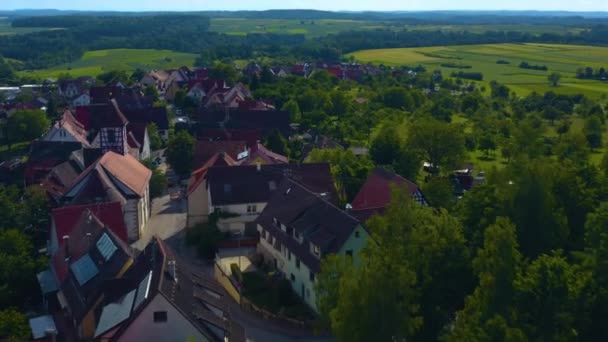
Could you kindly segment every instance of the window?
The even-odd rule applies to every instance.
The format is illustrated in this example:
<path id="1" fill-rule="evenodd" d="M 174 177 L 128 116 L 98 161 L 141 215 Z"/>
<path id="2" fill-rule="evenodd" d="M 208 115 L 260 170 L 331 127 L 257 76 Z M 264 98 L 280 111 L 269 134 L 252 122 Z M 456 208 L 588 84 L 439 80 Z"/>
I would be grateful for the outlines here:
<path id="1" fill-rule="evenodd" d="M 286 225 L 282 224 L 281 225 L 281 230 L 285 232 L 287 231 L 287 229 Z"/>
<path id="2" fill-rule="evenodd" d="M 247 213 L 256 213 L 257 211 L 257 206 L 255 205 L 248 205 L 247 208 Z"/>
<path id="3" fill-rule="evenodd" d="M 312 250 L 314 255 L 318 257 L 320 257 L 320 248 L 318 246 L 311 244 L 312 246 Z"/>
<path id="4" fill-rule="evenodd" d="M 295 282 L 295 276 L 292 272 L 290 276 L 292 282 Z"/>
<path id="5" fill-rule="evenodd" d="M 112 130 L 107 130 L 107 141 L 110 143 L 115 143 L 116 139 L 115 132 Z"/>
<path id="6" fill-rule="evenodd" d="M 312 282 L 314 282 L 315 278 L 315 276 L 313 272 L 311 271 L 309 274 L 309 280 Z"/>
<path id="7" fill-rule="evenodd" d="M 165 311 L 157 311 L 153 313 L 153 319 L 155 323 L 167 322 L 167 312 Z"/>
<path id="8" fill-rule="evenodd" d="M 300 267 L 300 261 L 297 257 L 296 259 L 296 268 L 299 269 Z"/>
<path id="9" fill-rule="evenodd" d="M 273 218 L 273 222 L 275 225 L 279 225 L 278 222 L 277 218 L 275 217 Z"/>
<path id="10" fill-rule="evenodd" d="M 360 234 L 358 230 L 356 230 L 355 233 L 355 238 L 359 238 L 360 236 Z"/>
<path id="11" fill-rule="evenodd" d="M 347 250 L 346 253 L 346 255 L 352 257 L 353 255 L 353 251 L 351 250 Z"/>

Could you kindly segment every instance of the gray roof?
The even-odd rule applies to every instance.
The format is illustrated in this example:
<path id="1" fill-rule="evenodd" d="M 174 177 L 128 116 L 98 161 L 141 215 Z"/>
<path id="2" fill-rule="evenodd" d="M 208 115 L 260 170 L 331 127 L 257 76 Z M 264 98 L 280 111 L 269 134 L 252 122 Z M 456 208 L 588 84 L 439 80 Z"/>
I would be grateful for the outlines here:
<path id="1" fill-rule="evenodd" d="M 136 290 L 132 290 L 124 296 L 116 301 L 108 304 L 104 307 L 95 332 L 95 338 L 113 328 L 130 317 L 132 307 L 134 302 Z"/>
<path id="2" fill-rule="evenodd" d="M 91 279 L 100 272 L 89 254 L 86 254 L 69 266 L 80 286 L 81 286 L 87 283 Z"/>
<path id="3" fill-rule="evenodd" d="M 259 224 L 306 265 L 310 269 L 315 272 L 320 271 L 320 259 L 311 254 L 309 247 L 310 242 L 319 247 L 324 255 L 335 253 L 339 251 L 355 229 L 360 226 L 360 222 L 355 218 L 332 204 L 323 197 L 313 193 L 300 184 L 289 179 L 285 179 L 274 193 L 271 199 L 256 221 Z M 294 230 L 304 238 L 301 244 L 292 237 Z M 287 227 L 286 233 L 275 223 L 275 219 L 281 224 Z"/>
<path id="4" fill-rule="evenodd" d="M 57 329 L 54 322 L 53 318 L 49 315 L 44 315 L 46 316 L 41 316 L 29 319 L 29 323 L 32 333 L 34 339 L 40 339 L 45 337 L 48 333 L 52 332 L 57 333 Z"/>
<path id="5" fill-rule="evenodd" d="M 43 295 L 57 291 L 59 286 L 55 277 L 49 268 L 37 274 L 37 278 L 41 288 Z"/>

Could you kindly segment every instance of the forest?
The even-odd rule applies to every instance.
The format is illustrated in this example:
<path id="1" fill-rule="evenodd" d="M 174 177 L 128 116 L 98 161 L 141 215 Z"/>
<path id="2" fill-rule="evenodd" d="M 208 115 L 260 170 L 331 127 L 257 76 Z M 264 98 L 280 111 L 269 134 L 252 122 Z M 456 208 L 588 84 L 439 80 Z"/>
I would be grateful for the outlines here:
<path id="1" fill-rule="evenodd" d="M 155 14 L 151 15 L 110 16 L 80 15 L 19 18 L 12 21 L 13 27 L 44 27 L 61 29 L 18 35 L 0 35 L 0 54 L 5 57 L 21 61 L 23 69 L 39 69 L 73 61 L 81 57 L 85 51 L 117 48 L 162 49 L 194 53 L 204 53 L 199 64 L 211 64 L 214 60 L 245 59 L 258 58 L 262 56 L 295 60 L 306 59 L 337 61 L 346 53 L 367 49 L 472 44 L 511 43 L 533 42 L 601 45 L 608 43 L 608 26 L 597 24 L 595 19 L 578 19 L 574 22 L 588 28 L 576 34 L 548 33 L 539 34 L 517 31 L 488 30 L 480 33 L 473 33 L 465 29 L 461 31 L 421 30 L 409 30 L 405 28 L 380 28 L 372 30 L 350 30 L 308 40 L 303 34 L 265 33 L 252 33 L 236 36 L 208 31 L 210 17 L 200 14 Z M 444 23 L 461 23 L 461 16 L 448 16 Z M 525 18 L 534 24 L 538 18 Z M 434 21 L 420 19 L 422 24 Z M 282 17 L 291 18 L 290 11 Z"/>

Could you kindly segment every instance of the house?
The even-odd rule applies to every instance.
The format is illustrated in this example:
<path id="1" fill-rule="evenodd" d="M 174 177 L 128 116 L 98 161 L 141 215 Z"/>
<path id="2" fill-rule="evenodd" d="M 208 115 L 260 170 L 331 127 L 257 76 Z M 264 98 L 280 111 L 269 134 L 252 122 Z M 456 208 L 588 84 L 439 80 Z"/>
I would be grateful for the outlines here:
<path id="1" fill-rule="evenodd" d="M 50 173 L 53 168 L 69 160 L 73 151 L 80 150 L 82 147 L 82 143 L 78 142 L 46 141 L 41 140 L 39 141 L 34 141 L 31 145 L 24 171 L 25 185 L 38 184 Z"/>
<path id="2" fill-rule="evenodd" d="M 236 162 L 247 157 L 248 155 L 248 149 L 245 141 L 221 141 L 199 140 L 195 146 L 194 155 L 194 167 L 198 168 L 204 165 L 216 154 L 221 153 L 225 155 Z"/>
<path id="3" fill-rule="evenodd" d="M 62 246 L 51 256 L 49 269 L 38 274 L 39 283 L 49 310 L 54 315 L 56 326 L 61 328 L 59 340 L 68 340 L 63 334 L 73 334 L 79 340 L 87 340 L 93 338 L 100 305 L 104 297 L 104 291 L 108 281 L 122 276 L 133 263 L 133 257 L 129 246 L 122 241 L 89 210 L 85 210 L 78 218 L 74 228 L 70 234 L 62 236 Z"/>
<path id="4" fill-rule="evenodd" d="M 110 102 L 102 104 L 96 104 L 89 106 L 90 115 L 89 120 L 89 139 L 93 147 L 98 148 L 104 153 L 111 151 L 123 155 L 128 154 L 129 148 L 127 138 L 127 124 L 129 122 L 118 106 L 117 102 L 113 98 Z"/>
<path id="5" fill-rule="evenodd" d="M 271 151 L 262 144 L 258 142 L 248 149 L 246 157 L 240 160 L 238 160 L 240 165 L 255 165 L 259 164 L 263 165 L 274 164 L 285 164 L 289 163 L 289 158 L 287 157 Z"/>
<path id="6" fill-rule="evenodd" d="M 64 247 L 63 237 L 68 236 L 76 229 L 80 218 L 85 212 L 90 213 L 96 217 L 102 225 L 112 231 L 117 238 L 124 242 L 128 242 L 128 233 L 123 214 L 122 207 L 120 202 L 105 203 L 71 206 L 53 209 L 51 213 L 51 224 L 49 232 L 49 255 L 54 255 L 58 249 Z"/>
<path id="7" fill-rule="evenodd" d="M 210 214 L 218 212 L 230 213 L 237 216 L 222 219 L 217 223 L 221 231 L 235 233 L 243 233 L 246 228 L 254 228 L 253 222 L 257 216 L 265 207 L 272 194 L 277 188 L 284 176 L 296 180 L 305 186 L 312 192 L 322 194 L 327 197 L 329 201 L 335 201 L 337 197 L 333 179 L 328 163 L 321 163 L 317 164 L 292 164 L 229 166 L 208 166 L 196 171 L 190 181 L 187 194 L 188 204 L 187 226 L 191 227 L 203 222 L 207 222 Z"/>
<path id="8" fill-rule="evenodd" d="M 156 87 L 160 94 L 163 94 L 168 84 L 167 83 L 170 77 L 169 73 L 163 70 L 153 70 L 147 74 L 140 80 L 140 84 L 146 87 Z"/>
<path id="9" fill-rule="evenodd" d="M 260 130 L 234 129 L 220 129 L 209 128 L 205 129 L 202 129 L 198 137 L 199 140 L 220 141 L 244 141 L 247 146 L 253 146 L 258 143 L 261 139 L 261 134 Z"/>
<path id="10" fill-rule="evenodd" d="M 237 342 L 245 342 L 245 330 L 232 320 L 227 309 L 227 296 L 221 287 L 201 275 L 194 276 L 184 268 L 182 263 L 162 240 L 154 238 L 136 259 L 134 264 L 113 288 L 104 299 L 95 334 L 95 341 L 192 341 Z"/>
<path id="11" fill-rule="evenodd" d="M 82 144 L 83 147 L 90 147 L 89 142 L 87 139 L 88 133 L 83 124 L 77 120 L 73 113 L 69 110 L 66 110 L 58 121 L 50 129 L 40 141 L 59 142 L 76 142 Z"/>
<path id="12" fill-rule="evenodd" d="M 87 94 L 81 94 L 71 101 L 72 107 L 79 107 L 88 106 L 91 102 L 91 97 Z"/>
<path id="13" fill-rule="evenodd" d="M 58 94 L 68 99 L 73 99 L 83 94 L 87 94 L 89 88 L 95 83 L 95 79 L 91 77 L 81 77 L 76 79 L 70 80 L 62 80 L 58 82 Z"/>
<path id="14" fill-rule="evenodd" d="M 130 148 L 129 149 L 130 153 L 138 160 L 144 160 L 150 158 L 151 154 L 150 146 L 150 142 L 148 132 L 146 124 L 138 123 L 133 123 L 129 122 L 127 126 L 127 140 Z"/>
<path id="15" fill-rule="evenodd" d="M 58 204 L 68 188 L 71 186 L 74 181 L 83 170 L 82 165 L 78 163 L 78 161 L 74 160 L 71 155 L 69 160 L 52 168 L 46 177 L 40 182 L 40 186 L 44 189 L 53 201 Z"/>
<path id="16" fill-rule="evenodd" d="M 129 243 L 135 241 L 141 237 L 150 215 L 149 182 L 152 172 L 130 155 L 121 155 L 111 151 L 106 153 L 82 172 L 65 193 L 61 201 L 66 205 L 87 205 L 117 201 L 121 203 L 124 220 L 127 226 Z"/>
<path id="17" fill-rule="evenodd" d="M 391 193 L 394 187 L 399 187 L 406 191 L 411 195 L 412 199 L 424 206 L 428 205 L 426 200 L 419 187 L 414 183 L 390 171 L 378 167 L 372 171 L 351 204 L 352 208 L 352 215 L 356 217 L 361 221 L 365 221 L 375 214 L 382 214 L 391 201 Z"/>
<path id="18" fill-rule="evenodd" d="M 90 103 L 96 104 L 100 104 L 106 103 L 113 99 L 123 96 L 123 88 L 118 86 L 100 86 L 98 87 L 93 87 L 89 90 L 90 98 Z"/>
<path id="19" fill-rule="evenodd" d="M 124 107 L 121 105 L 120 109 L 124 108 L 123 112 L 125 116 L 130 123 L 142 124 L 146 125 L 155 124 L 162 139 L 166 141 L 169 137 L 169 116 L 166 107 L 145 107 L 141 108 L 133 106 Z M 121 101 L 120 99 L 116 101 Z"/>
<path id="20" fill-rule="evenodd" d="M 256 130 L 260 131 L 263 136 L 267 135 L 276 130 L 280 132 L 283 136 L 288 137 L 294 132 L 290 124 L 290 114 L 285 111 L 280 111 L 236 110 L 220 111 L 201 108 L 198 112 L 198 124 L 202 130 L 209 129 L 218 129 L 225 128 L 231 130 L 235 129 Z"/>
<path id="21" fill-rule="evenodd" d="M 249 100 L 245 99 L 245 100 L 238 103 L 238 109 L 241 110 L 261 111 L 276 110 L 275 106 L 269 103 L 262 100 Z"/>
<path id="22" fill-rule="evenodd" d="M 261 213 L 255 221 L 260 238 L 257 250 L 264 256 L 264 260 L 271 264 L 289 280 L 293 289 L 311 308 L 318 311 L 316 304 L 315 284 L 322 259 L 333 254 L 352 256 L 354 263 L 359 263 L 359 252 L 365 246 L 368 236 L 367 231 L 357 219 L 334 205 L 323 196 L 309 190 L 298 182 L 286 178 L 278 187 Z"/>

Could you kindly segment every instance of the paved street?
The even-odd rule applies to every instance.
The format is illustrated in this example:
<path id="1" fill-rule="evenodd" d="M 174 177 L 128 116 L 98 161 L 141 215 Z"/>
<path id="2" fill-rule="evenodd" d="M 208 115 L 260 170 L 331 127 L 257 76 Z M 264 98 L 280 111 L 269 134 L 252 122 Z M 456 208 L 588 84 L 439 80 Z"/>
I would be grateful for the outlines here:
<path id="1" fill-rule="evenodd" d="M 150 219 L 145 229 L 143 237 L 131 246 L 141 250 L 145 247 L 152 237 L 156 235 L 164 240 L 169 238 L 184 229 L 186 224 L 186 203 L 184 199 L 175 200 L 171 200 L 169 194 L 152 200 L 152 207 Z"/>

